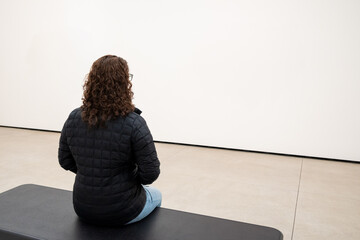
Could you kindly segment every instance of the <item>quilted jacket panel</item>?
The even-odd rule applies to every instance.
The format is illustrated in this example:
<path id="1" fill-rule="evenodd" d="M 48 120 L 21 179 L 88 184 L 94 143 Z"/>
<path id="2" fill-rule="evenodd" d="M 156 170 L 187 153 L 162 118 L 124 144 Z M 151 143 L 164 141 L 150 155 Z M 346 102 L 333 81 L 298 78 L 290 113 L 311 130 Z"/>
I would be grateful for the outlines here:
<path id="1" fill-rule="evenodd" d="M 144 119 L 137 113 L 133 112 L 124 117 L 119 117 L 114 120 L 108 121 L 105 128 L 90 128 L 81 120 L 81 108 L 76 108 L 69 116 L 65 123 L 61 133 L 58 155 L 60 165 L 65 169 L 77 173 L 73 189 L 73 199 L 74 209 L 80 218 L 91 223 L 101 225 L 120 225 L 126 223 L 136 217 L 142 210 L 145 204 L 146 196 L 142 185 L 150 184 L 155 181 L 160 173 L 160 164 L 151 133 Z"/>

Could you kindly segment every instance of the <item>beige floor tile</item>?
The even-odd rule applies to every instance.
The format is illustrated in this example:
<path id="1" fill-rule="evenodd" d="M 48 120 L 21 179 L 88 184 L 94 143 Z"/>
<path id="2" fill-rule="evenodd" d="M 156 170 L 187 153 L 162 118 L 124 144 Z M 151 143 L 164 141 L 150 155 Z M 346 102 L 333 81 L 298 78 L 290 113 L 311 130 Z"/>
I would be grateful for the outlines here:
<path id="1" fill-rule="evenodd" d="M 56 187 L 71 190 L 74 179 L 74 174 L 67 172 L 60 167 L 58 163 L 57 156 L 58 143 L 60 134 L 58 133 L 8 128 L 0 128 L 0 192 L 4 191 L 22 184 L 30 183 Z"/>
<path id="2" fill-rule="evenodd" d="M 294 240 L 317 240 L 321 239 L 332 240 L 338 240 L 342 239 L 351 240 L 356 240 L 360 239 L 360 200 L 353 198 L 347 198 L 341 195 L 336 196 L 332 194 L 330 195 L 318 193 L 300 192 L 299 197 L 294 232 Z"/>
<path id="3" fill-rule="evenodd" d="M 0 183 L 1 181 L 0 189 L 0 193 L 23 184 L 35 184 L 52 187 L 68 190 L 72 190 L 73 185 L 75 176 L 73 173 L 67 172 L 59 172 L 55 175 L 48 173 L 42 174 L 33 172 L 32 174 L 18 176 L 21 175 L 16 173 L 11 173 L 11 176 L 6 176 L 6 180 L 3 180 L 0 175 Z"/>
<path id="4" fill-rule="evenodd" d="M 301 178 L 301 192 L 313 193 L 318 194 L 324 194 L 328 196 L 338 196 L 355 199 L 360 201 L 360 164 L 343 162 L 333 161 L 318 160 L 308 159 L 304 159 L 304 160 Z"/>
<path id="5" fill-rule="evenodd" d="M 7 136 L 22 136 L 31 134 L 35 131 L 31 130 L 22 129 L 7 127 L 0 127 L 0 140 L 6 139 Z M 37 132 L 39 132 L 38 130 Z"/>
<path id="6" fill-rule="evenodd" d="M 186 148 L 186 146 L 173 144 L 159 143 L 155 143 L 156 148 L 158 155 L 159 160 L 162 162 L 163 159 L 168 159 L 172 157 L 179 152 L 185 150 Z"/>
<path id="7" fill-rule="evenodd" d="M 216 181 L 227 180 L 270 187 L 274 189 L 297 191 L 298 187 L 302 159 L 271 155 L 225 150 L 207 148 L 193 147 L 188 147 L 187 149 L 176 154 L 170 159 L 166 159 L 162 163 L 166 170 L 172 172 L 185 174 L 191 176 L 209 177 Z"/>

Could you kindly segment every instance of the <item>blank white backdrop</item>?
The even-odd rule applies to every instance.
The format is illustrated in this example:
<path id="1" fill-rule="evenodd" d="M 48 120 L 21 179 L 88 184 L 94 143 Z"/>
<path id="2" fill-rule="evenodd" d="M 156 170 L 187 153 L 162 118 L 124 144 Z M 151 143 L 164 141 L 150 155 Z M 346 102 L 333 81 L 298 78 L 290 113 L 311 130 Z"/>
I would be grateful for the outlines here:
<path id="1" fill-rule="evenodd" d="M 53 130 L 61 130 L 63 123 L 72 109 L 81 105 L 82 85 L 93 61 L 106 54 L 116 54 L 126 59 L 134 76 L 133 85 L 136 106 L 142 110 L 155 140 L 182 143 L 340 159 L 360 161 L 360 1 L 354 0 L 307 1 L 283 0 L 216 0 L 148 1 L 144 0 L 106 1 L 0 0 L 0 7 L 0 110 L 0 125 Z"/>

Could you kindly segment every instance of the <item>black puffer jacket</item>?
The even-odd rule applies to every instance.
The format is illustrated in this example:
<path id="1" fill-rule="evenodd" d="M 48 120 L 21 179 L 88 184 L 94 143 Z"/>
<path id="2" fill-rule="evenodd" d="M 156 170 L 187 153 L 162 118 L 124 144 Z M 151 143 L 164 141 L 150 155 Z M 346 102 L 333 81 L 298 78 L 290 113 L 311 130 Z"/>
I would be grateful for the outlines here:
<path id="1" fill-rule="evenodd" d="M 137 109 L 125 117 L 119 117 L 114 120 L 108 121 L 105 128 L 90 129 L 81 119 L 81 108 L 73 110 L 64 125 L 61 134 L 58 155 L 60 165 L 65 169 L 76 173 L 76 177 L 73 190 L 73 202 L 75 211 L 80 218 L 88 222 L 99 225 L 119 225 L 124 224 L 136 217 L 143 209 L 146 199 L 146 194 L 141 184 L 150 184 L 157 179 L 160 172 L 158 158 L 151 134 L 144 119 L 140 115 L 141 111 Z"/>

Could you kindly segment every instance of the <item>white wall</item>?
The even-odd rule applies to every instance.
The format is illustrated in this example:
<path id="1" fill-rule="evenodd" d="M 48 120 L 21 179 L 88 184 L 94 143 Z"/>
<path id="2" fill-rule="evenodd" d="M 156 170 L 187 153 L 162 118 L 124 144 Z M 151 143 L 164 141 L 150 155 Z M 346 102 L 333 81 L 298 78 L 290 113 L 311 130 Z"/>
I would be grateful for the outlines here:
<path id="1" fill-rule="evenodd" d="M 105 54 L 115 54 L 127 59 L 134 78 L 135 105 L 141 109 L 152 131 L 155 140 L 252 150 L 360 161 L 360 1 L 354 0 L 309 1 L 267 0 L 240 1 L 216 0 L 149 1 L 143 0 L 107 1 L 3 0 L 0 3 L 0 125 L 56 130 L 60 130 L 70 111 L 81 104 L 83 80 L 93 61 Z"/>

